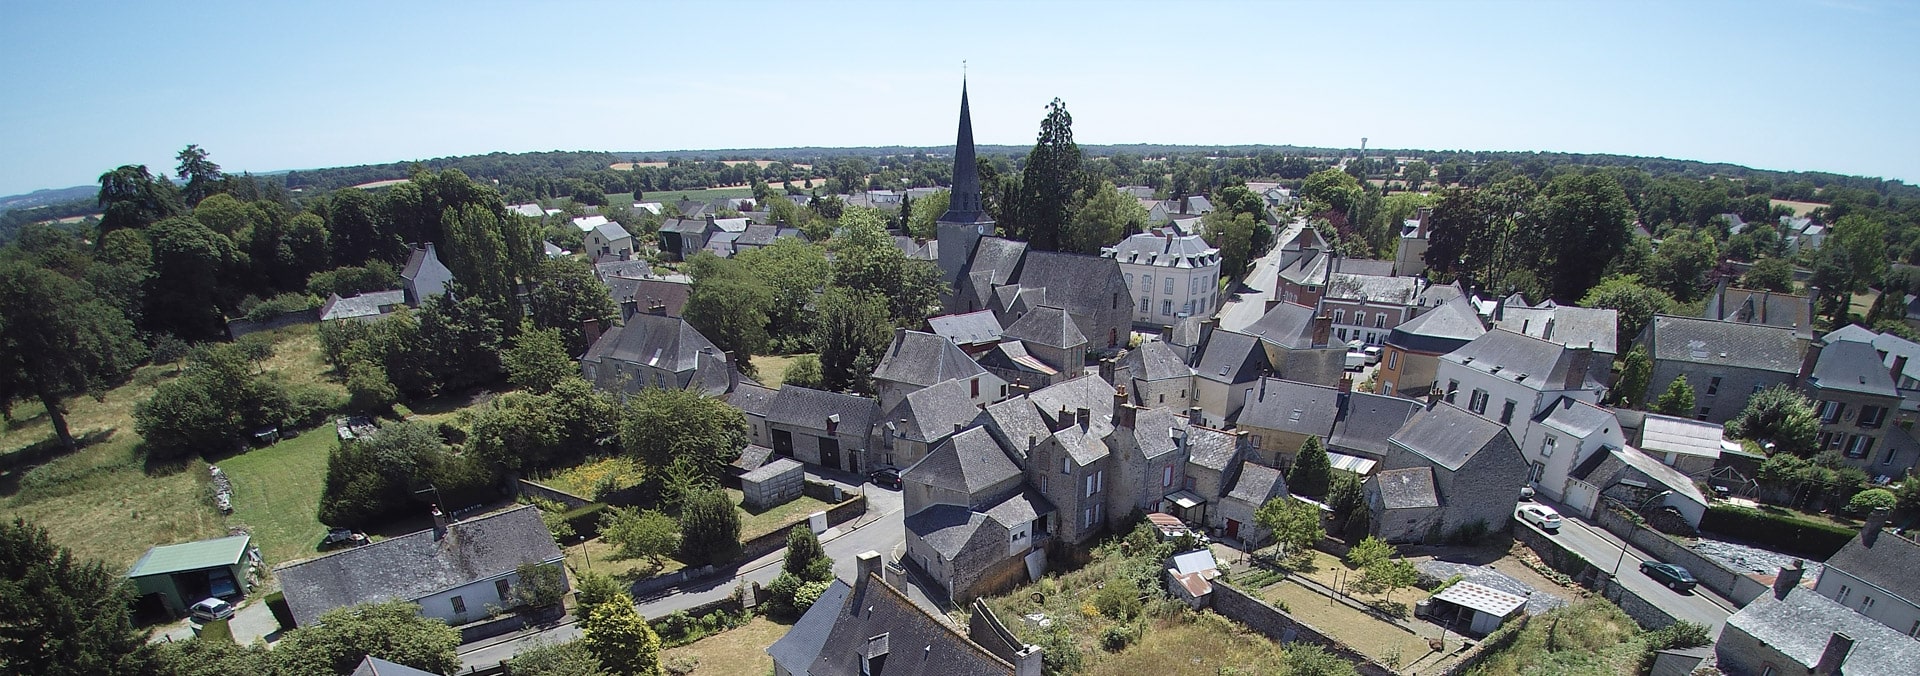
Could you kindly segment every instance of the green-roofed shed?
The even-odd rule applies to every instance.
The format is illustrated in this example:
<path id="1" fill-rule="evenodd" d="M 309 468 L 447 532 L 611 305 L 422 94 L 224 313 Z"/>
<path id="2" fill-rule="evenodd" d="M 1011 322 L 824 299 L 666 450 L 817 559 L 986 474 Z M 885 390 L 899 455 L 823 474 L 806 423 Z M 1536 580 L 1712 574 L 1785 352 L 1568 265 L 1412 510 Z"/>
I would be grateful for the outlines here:
<path id="1" fill-rule="evenodd" d="M 169 613 L 183 615 L 192 604 L 209 597 L 235 598 L 245 596 L 252 566 L 250 536 L 243 534 L 201 541 L 153 547 L 134 564 L 126 576 L 134 582 L 140 596 L 156 595 Z"/>

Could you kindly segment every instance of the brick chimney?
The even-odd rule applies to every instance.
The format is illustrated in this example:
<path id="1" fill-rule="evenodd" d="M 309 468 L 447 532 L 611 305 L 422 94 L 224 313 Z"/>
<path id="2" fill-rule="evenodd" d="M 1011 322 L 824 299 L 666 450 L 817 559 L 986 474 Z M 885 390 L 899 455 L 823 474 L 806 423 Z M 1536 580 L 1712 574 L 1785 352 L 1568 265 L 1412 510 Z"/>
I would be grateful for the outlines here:
<path id="1" fill-rule="evenodd" d="M 1350 375 L 1343 374 L 1338 383 L 1338 392 L 1343 395 L 1351 392 L 1353 388 L 1353 382 Z"/>
<path id="2" fill-rule="evenodd" d="M 453 521 L 436 505 L 431 506 L 431 514 L 433 521 L 434 540 L 438 541 L 444 538 L 449 532 L 449 527 Z"/>
<path id="3" fill-rule="evenodd" d="M 876 551 L 868 550 L 856 555 L 856 576 L 854 594 L 861 594 L 869 582 L 871 576 L 881 573 L 882 556 Z"/>
<path id="4" fill-rule="evenodd" d="M 1776 599 L 1784 599 L 1792 590 L 1800 584 L 1805 571 L 1803 560 L 1795 559 L 1790 566 L 1785 566 L 1781 568 L 1773 584 L 1773 591 Z"/>
<path id="5" fill-rule="evenodd" d="M 1318 348 L 1327 347 L 1330 339 L 1332 323 L 1331 316 L 1323 313 L 1315 317 L 1312 321 L 1312 348 Z"/>
<path id="6" fill-rule="evenodd" d="M 639 312 L 639 302 L 633 298 L 627 298 L 620 303 L 622 320 L 625 321 L 630 319 Z"/>
<path id="7" fill-rule="evenodd" d="M 1841 669 L 1855 642 L 1853 638 L 1844 632 L 1833 632 L 1812 672 L 1813 676 L 1835 676 L 1842 673 Z"/>
<path id="8" fill-rule="evenodd" d="M 1137 412 L 1131 403 L 1126 387 L 1122 385 L 1115 389 L 1113 421 L 1116 428 L 1125 429 L 1133 429 Z"/>
<path id="9" fill-rule="evenodd" d="M 667 306 L 662 299 L 654 298 L 649 298 L 649 303 L 647 307 L 647 313 L 652 315 L 663 316 L 667 316 Z"/>
<path id="10" fill-rule="evenodd" d="M 603 330 L 599 319 L 595 318 L 583 320 L 582 325 L 582 330 L 587 344 L 590 348 L 601 336 Z"/>
<path id="11" fill-rule="evenodd" d="M 1111 385 L 1118 385 L 1115 381 L 1117 366 L 1117 359 L 1113 358 L 1105 358 L 1100 360 L 1098 367 L 1098 373 L 1100 378 Z"/>
<path id="12" fill-rule="evenodd" d="M 1862 543 L 1870 547 L 1874 545 L 1889 516 L 1888 510 L 1880 507 L 1872 511 L 1866 519 L 1860 535 Z"/>

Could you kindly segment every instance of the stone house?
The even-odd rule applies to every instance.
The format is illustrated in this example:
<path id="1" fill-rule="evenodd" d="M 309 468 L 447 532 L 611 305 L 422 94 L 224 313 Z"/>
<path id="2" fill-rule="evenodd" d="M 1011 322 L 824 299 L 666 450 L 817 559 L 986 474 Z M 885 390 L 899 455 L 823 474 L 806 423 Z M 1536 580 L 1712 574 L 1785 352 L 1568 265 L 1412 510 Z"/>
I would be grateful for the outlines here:
<path id="1" fill-rule="evenodd" d="M 1258 337 L 1267 362 L 1278 377 L 1293 381 L 1332 385 L 1345 375 L 1346 343 L 1333 340 L 1333 317 L 1323 313 L 1318 314 L 1310 307 L 1284 302 L 1270 305 L 1265 315 L 1244 329 L 1243 333 Z"/>
<path id="2" fill-rule="evenodd" d="M 1801 340 L 1813 340 L 1813 319 L 1817 314 L 1813 297 L 1762 290 L 1731 288 L 1723 278 L 1707 299 L 1703 317 L 1711 320 L 1758 324 L 1794 329 Z"/>
<path id="3" fill-rule="evenodd" d="M 1640 395 L 1639 402 L 1654 402 L 1678 376 L 1684 375 L 1696 394 L 1695 419 L 1722 424 L 1736 416 L 1744 407 L 1748 397 L 1762 389 L 1777 385 L 1793 386 L 1800 373 L 1806 345 L 1791 328 L 1655 314 L 1635 344 L 1646 346 L 1652 365 L 1648 389 Z"/>
<path id="4" fill-rule="evenodd" d="M 1247 334 L 1221 329 L 1210 331 L 1196 364 L 1194 407 L 1204 414 L 1199 424 L 1225 425 L 1226 421 L 1237 415 L 1251 386 L 1261 377 L 1272 372 L 1260 339 Z"/>
<path id="5" fill-rule="evenodd" d="M 1363 489 L 1367 498 L 1371 520 L 1370 534 L 1388 542 L 1418 542 L 1423 540 L 1437 527 L 1440 503 L 1431 467 L 1421 466 L 1382 471 L 1367 479 Z"/>
<path id="6" fill-rule="evenodd" d="M 1771 593 L 1763 593 L 1728 619 L 1713 648 L 1719 669 L 1730 676 L 1805 676 L 1839 674 L 1920 674 L 1920 642 L 1801 585 L 1801 568 L 1786 568 L 1777 576 Z"/>
<path id="7" fill-rule="evenodd" d="M 407 262 L 400 272 L 407 305 L 417 307 L 428 298 L 445 293 L 445 286 L 454 280 L 453 272 L 439 260 L 433 241 L 412 249 Z"/>
<path id="8" fill-rule="evenodd" d="M 690 389 L 715 396 L 726 393 L 739 378 L 730 355 L 725 353 L 681 318 L 647 314 L 632 316 L 625 325 L 614 327 L 593 340 L 581 363 L 584 378 L 601 391 L 632 393 L 648 387 Z"/>
<path id="9" fill-rule="evenodd" d="M 1895 415 L 1901 410 L 1903 400 L 1894 383 L 1906 364 L 1887 367 L 1871 343 L 1831 339 L 1815 341 L 1808 349 L 1807 360 L 1814 362 L 1811 372 L 1802 382 L 1803 390 L 1815 403 L 1820 419 L 1820 430 L 1817 437 L 1818 448 L 1839 452 L 1849 464 L 1875 474 L 1901 476 L 1914 466 L 1915 459 L 1912 455 L 1900 456 L 1901 447 L 1886 442 Z"/>
<path id="10" fill-rule="evenodd" d="M 1045 547 L 1054 509 L 1042 495 L 1026 487 L 1023 473 L 987 429 L 976 427 L 951 436 L 902 474 L 906 537 L 906 559 L 925 573 L 956 603 L 1005 589 L 1044 572 Z"/>
<path id="11" fill-rule="evenodd" d="M 905 467 L 917 462 L 934 446 L 973 423 L 983 409 L 970 395 L 972 384 L 967 380 L 950 380 L 909 393 L 896 407 L 885 413 L 879 425 L 880 455 L 873 467 Z"/>
<path id="12" fill-rule="evenodd" d="M 1219 501 L 1217 511 L 1219 533 L 1224 537 L 1257 547 L 1271 542 L 1272 532 L 1256 524 L 1255 513 L 1268 501 L 1288 498 L 1289 492 L 1280 470 L 1248 461 L 1242 467 L 1232 486 Z"/>
<path id="13" fill-rule="evenodd" d="M 1309 438 L 1320 438 L 1325 444 L 1339 415 L 1340 391 L 1333 387 L 1261 377 L 1252 395 L 1248 396 L 1235 422 L 1235 429 L 1247 432 L 1252 456 L 1273 467 L 1290 467 L 1297 452 Z"/>
<path id="14" fill-rule="evenodd" d="M 1497 328 L 1440 358 L 1437 373 L 1443 399 L 1508 427 L 1515 437 L 1523 436 L 1531 418 L 1563 396 L 1598 404 L 1605 396 L 1605 386 L 1593 377 L 1593 350 L 1585 346 L 1571 347 Z"/>
<path id="15" fill-rule="evenodd" d="M 773 660 L 772 674 L 779 676 L 1027 676 L 1039 673 L 1043 653 L 1039 647 L 1019 643 L 984 604 L 973 604 L 970 628 L 964 633 L 943 618 L 927 612 L 895 586 L 905 584 L 889 571 L 884 579 L 880 553 L 871 551 L 858 554 L 853 585 L 836 579 L 785 635 L 764 650 Z"/>
<path id="16" fill-rule="evenodd" d="M 1170 325 L 1183 316 L 1211 316 L 1217 299 L 1220 263 L 1219 250 L 1197 235 L 1182 235 L 1169 228 L 1154 232 L 1134 234 L 1114 246 L 1103 248 L 1101 256 L 1117 260 L 1128 286 L 1134 289 L 1133 324 L 1158 327 Z"/>
<path id="17" fill-rule="evenodd" d="M 1218 510 L 1218 501 L 1236 481 L 1248 451 L 1245 432 L 1227 431 L 1190 424 L 1187 440 L 1188 454 L 1183 490 L 1175 495 L 1172 514 L 1191 524 L 1202 524 L 1209 527 L 1224 528 L 1225 524 Z"/>
<path id="18" fill-rule="evenodd" d="M 618 222 L 607 221 L 596 226 L 584 233 L 583 242 L 586 251 L 591 258 L 599 259 L 626 260 L 633 258 L 636 251 L 633 238 Z"/>
<path id="19" fill-rule="evenodd" d="M 1063 308 L 1041 305 L 1029 310 L 1004 329 L 1001 335 L 1002 345 L 1011 340 L 1020 341 L 1026 353 L 1056 371 L 1058 380 L 1069 379 L 1084 374 L 1088 342 L 1068 312 Z"/>
<path id="20" fill-rule="evenodd" d="M 772 448 L 776 455 L 795 459 L 807 464 L 860 473 L 870 467 L 869 450 L 875 447 L 873 433 L 880 412 L 876 401 L 871 398 L 788 385 L 783 385 L 771 402 L 766 418 Z"/>
<path id="21" fill-rule="evenodd" d="M 1416 398 L 1425 397 L 1437 380 L 1440 357 L 1457 350 L 1485 334 L 1487 330 L 1472 304 L 1463 294 L 1451 298 L 1423 312 L 1390 331 L 1386 338 L 1381 363 L 1376 374 L 1376 394 Z"/>
<path id="22" fill-rule="evenodd" d="M 1429 542 L 1474 529 L 1497 530 L 1510 519 L 1522 487 L 1526 486 L 1529 467 L 1507 427 L 1450 404 L 1436 402 L 1416 413 L 1391 438 L 1386 456 L 1380 461 L 1381 476 L 1391 469 L 1429 468 L 1438 505 L 1426 531 L 1412 541 Z M 1369 506 L 1384 509 L 1378 477 L 1367 484 Z"/>
<path id="23" fill-rule="evenodd" d="M 1815 592 L 1903 634 L 1920 638 L 1920 546 L 1897 533 L 1883 532 L 1887 516 L 1884 512 L 1870 515 L 1861 532 L 1828 559 L 1814 588 Z"/>
<path id="24" fill-rule="evenodd" d="M 872 375 L 882 410 L 893 410 L 913 391 L 951 380 L 960 380 L 969 383 L 969 401 L 975 406 L 997 402 L 1009 396 L 1004 379 L 989 372 L 948 339 L 931 333 L 896 329 L 894 337 Z"/>
<path id="25" fill-rule="evenodd" d="M 1113 364 L 1113 373 L 1107 380 L 1116 386 L 1125 386 L 1135 404 L 1150 407 L 1164 407 L 1183 412 L 1192 406 L 1195 384 L 1195 371 L 1182 357 L 1181 352 L 1166 342 L 1159 340 L 1147 340 Z"/>
<path id="26" fill-rule="evenodd" d="M 733 390 L 724 395 L 725 401 L 730 405 L 741 411 L 748 424 L 750 444 L 770 447 L 771 437 L 766 418 L 772 407 L 773 400 L 777 395 L 777 390 L 770 389 L 751 381 L 743 381 L 736 384 Z"/>

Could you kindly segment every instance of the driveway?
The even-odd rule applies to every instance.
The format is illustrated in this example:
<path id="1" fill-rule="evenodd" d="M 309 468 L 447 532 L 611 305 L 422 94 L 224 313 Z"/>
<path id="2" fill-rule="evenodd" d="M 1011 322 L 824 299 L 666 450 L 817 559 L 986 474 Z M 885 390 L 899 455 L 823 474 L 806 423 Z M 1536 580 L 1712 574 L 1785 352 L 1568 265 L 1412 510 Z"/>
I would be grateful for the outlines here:
<path id="1" fill-rule="evenodd" d="M 279 626 L 263 599 L 266 591 L 256 591 L 254 595 L 237 607 L 235 613 L 229 620 L 229 628 L 236 643 L 244 646 L 262 638 L 270 643 L 279 639 Z M 154 628 L 153 642 L 185 640 L 195 637 L 198 624 L 189 619 Z"/>

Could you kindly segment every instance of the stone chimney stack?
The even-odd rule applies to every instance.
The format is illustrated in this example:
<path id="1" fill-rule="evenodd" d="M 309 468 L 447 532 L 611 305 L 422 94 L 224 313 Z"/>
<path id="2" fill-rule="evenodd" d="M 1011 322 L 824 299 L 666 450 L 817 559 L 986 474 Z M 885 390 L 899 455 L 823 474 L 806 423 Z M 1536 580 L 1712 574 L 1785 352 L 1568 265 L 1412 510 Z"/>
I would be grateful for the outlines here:
<path id="1" fill-rule="evenodd" d="M 1098 371 L 1099 377 L 1110 385 L 1120 385 L 1115 382 L 1117 370 L 1117 359 L 1113 358 L 1105 358 L 1100 360 L 1098 367 Z"/>
<path id="2" fill-rule="evenodd" d="M 1824 340 L 1816 336 L 1812 341 L 1808 343 L 1805 351 L 1798 375 L 1797 383 L 1804 385 L 1811 376 L 1816 366 L 1824 347 Z"/>
<path id="3" fill-rule="evenodd" d="M 1776 599 L 1783 599 L 1796 587 L 1800 584 L 1805 571 L 1803 561 L 1795 559 L 1790 566 L 1782 567 L 1777 575 L 1773 585 L 1773 591 Z"/>
<path id="4" fill-rule="evenodd" d="M 1312 320 L 1312 348 L 1327 347 L 1330 339 L 1332 323 L 1332 319 L 1330 315 L 1322 313 Z"/>
<path id="5" fill-rule="evenodd" d="M 1090 409 L 1085 407 L 1080 407 L 1075 410 L 1075 420 L 1079 427 L 1084 431 L 1090 428 Z"/>
<path id="6" fill-rule="evenodd" d="M 438 541 L 445 537 L 449 532 L 449 527 L 451 524 L 451 519 L 436 505 L 431 506 L 431 515 L 433 519 L 433 525 L 434 539 Z"/>
<path id="7" fill-rule="evenodd" d="M 1053 431 L 1062 431 L 1072 426 L 1075 422 L 1074 412 L 1070 409 L 1063 405 L 1059 411 L 1053 427 Z"/>
<path id="8" fill-rule="evenodd" d="M 724 367 L 727 373 L 728 383 L 728 392 L 732 392 L 736 390 L 740 379 L 740 372 L 736 361 L 737 357 L 735 351 L 725 351 L 723 354 Z"/>
<path id="9" fill-rule="evenodd" d="M 856 555 L 856 570 L 855 591 L 856 595 L 862 593 L 869 582 L 871 576 L 881 573 L 882 556 L 876 551 L 869 550 Z"/>
<path id="10" fill-rule="evenodd" d="M 589 348 L 602 336 L 602 328 L 599 319 L 594 318 L 583 320 L 582 325 L 582 330 Z"/>
<path id="11" fill-rule="evenodd" d="M 1127 389 L 1123 384 L 1115 389 L 1113 421 L 1116 428 L 1127 429 L 1133 429 L 1135 423 L 1137 410 L 1131 404 Z"/>
<path id="12" fill-rule="evenodd" d="M 1896 355 L 1894 363 L 1890 368 L 1890 375 L 1897 388 L 1903 377 L 1904 371 L 1909 359 L 1906 355 Z"/>
<path id="13" fill-rule="evenodd" d="M 898 355 L 901 348 L 904 342 L 905 329 L 897 327 L 894 332 L 894 337 L 891 350 L 893 355 Z"/>
<path id="14" fill-rule="evenodd" d="M 1860 535 L 1862 543 L 1870 547 L 1874 545 L 1889 516 L 1888 509 L 1874 509 L 1866 519 Z"/>
<path id="15" fill-rule="evenodd" d="M 1592 346 L 1590 345 L 1569 348 L 1571 351 L 1569 363 L 1564 377 L 1563 390 L 1576 390 L 1583 386 L 1591 366 L 1593 354 Z"/>
<path id="16" fill-rule="evenodd" d="M 1821 292 L 1821 288 L 1817 286 L 1811 286 L 1807 288 L 1808 298 L 1807 304 L 1808 308 L 1808 319 L 1809 329 L 1812 330 L 1817 327 L 1818 307 L 1818 302 Z"/>
<path id="17" fill-rule="evenodd" d="M 1812 672 L 1816 676 L 1836 676 L 1842 673 L 1841 669 L 1855 642 L 1853 638 L 1844 632 L 1833 632 Z"/>

